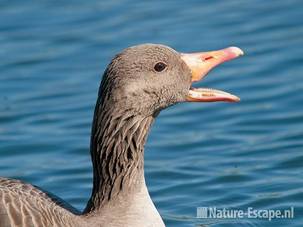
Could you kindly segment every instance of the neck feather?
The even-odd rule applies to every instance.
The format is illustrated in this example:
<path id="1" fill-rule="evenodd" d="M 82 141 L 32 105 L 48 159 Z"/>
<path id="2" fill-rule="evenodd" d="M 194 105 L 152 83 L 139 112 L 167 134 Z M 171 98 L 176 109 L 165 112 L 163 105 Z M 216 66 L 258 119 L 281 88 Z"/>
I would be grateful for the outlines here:
<path id="1" fill-rule="evenodd" d="M 145 184 L 144 177 L 144 146 L 149 129 L 154 119 L 154 116 L 146 117 L 133 114 L 130 110 L 121 111 L 113 106 L 109 107 L 97 102 L 93 123 L 91 142 L 91 154 L 93 166 L 93 187 L 92 194 L 84 213 L 88 213 L 101 208 L 108 202 L 115 199 L 117 195 L 122 192 L 130 193 L 136 190 L 140 185 Z"/>

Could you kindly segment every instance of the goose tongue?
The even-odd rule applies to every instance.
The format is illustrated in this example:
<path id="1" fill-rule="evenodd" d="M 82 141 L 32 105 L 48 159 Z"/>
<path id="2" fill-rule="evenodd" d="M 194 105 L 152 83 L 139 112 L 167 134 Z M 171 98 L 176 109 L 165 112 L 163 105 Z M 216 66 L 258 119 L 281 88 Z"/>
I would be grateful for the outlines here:
<path id="1" fill-rule="evenodd" d="M 192 82 L 196 82 L 202 80 L 206 76 L 209 71 L 218 65 L 223 63 L 223 62 L 231 60 L 240 56 L 244 54 L 240 48 L 236 47 L 229 47 L 224 49 L 215 51 L 195 53 L 186 54 L 182 53 L 181 57 L 190 69 L 192 73 Z M 221 101 L 236 102 L 241 99 L 236 96 L 223 91 L 213 89 L 205 88 L 190 88 L 188 96 L 186 101 L 197 102 L 210 102 Z"/>

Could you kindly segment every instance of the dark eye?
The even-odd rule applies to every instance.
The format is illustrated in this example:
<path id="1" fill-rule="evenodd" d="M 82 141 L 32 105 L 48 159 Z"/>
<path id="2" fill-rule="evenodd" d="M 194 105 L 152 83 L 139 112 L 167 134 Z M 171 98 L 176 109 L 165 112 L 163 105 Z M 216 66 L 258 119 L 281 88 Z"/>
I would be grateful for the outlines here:
<path id="1" fill-rule="evenodd" d="M 167 66 L 166 64 L 162 62 L 157 62 L 159 63 L 156 63 L 154 67 L 155 71 L 160 72 L 164 70 Z"/>

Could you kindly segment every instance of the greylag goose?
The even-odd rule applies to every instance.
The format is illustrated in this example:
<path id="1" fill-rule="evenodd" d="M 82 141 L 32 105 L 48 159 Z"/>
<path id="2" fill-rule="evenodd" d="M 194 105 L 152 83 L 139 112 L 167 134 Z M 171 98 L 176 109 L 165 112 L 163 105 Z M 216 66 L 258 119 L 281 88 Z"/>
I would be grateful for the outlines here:
<path id="1" fill-rule="evenodd" d="M 165 226 L 151 199 L 146 186 L 144 175 L 144 145 L 151 125 L 161 110 L 177 103 L 184 102 L 207 102 L 222 101 L 235 102 L 240 100 L 237 96 L 218 90 L 203 88 L 192 88 L 192 83 L 201 80 L 212 68 L 221 63 L 235 58 L 243 54 L 242 50 L 236 47 L 231 47 L 216 51 L 187 54 L 177 52 L 171 48 L 163 45 L 149 44 L 144 44 L 128 48 L 116 55 L 106 69 L 100 86 L 93 119 L 90 149 L 93 167 L 93 187 L 91 196 L 83 212 L 78 211 L 60 199 L 30 184 L 17 180 L 5 178 L 0 178 L 0 227 L 20 226 L 29 227 L 40 227 L 44 226 L 55 227 L 83 227 L 87 226 L 116 227 L 128 226 L 133 227 L 158 227 Z"/>

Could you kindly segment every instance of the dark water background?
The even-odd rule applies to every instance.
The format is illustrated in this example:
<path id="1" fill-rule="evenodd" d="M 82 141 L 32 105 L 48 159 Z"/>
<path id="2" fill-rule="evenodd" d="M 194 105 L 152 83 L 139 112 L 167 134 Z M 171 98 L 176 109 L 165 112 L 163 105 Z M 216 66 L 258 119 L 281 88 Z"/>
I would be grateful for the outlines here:
<path id="1" fill-rule="evenodd" d="M 24 1 L 0 0 L 0 175 L 24 180 L 40 186 L 63 198 L 79 209 L 83 208 L 90 194 L 92 170 L 88 148 L 92 115 L 101 74 L 112 57 L 123 48 L 135 44 L 149 42 L 166 44 L 180 51 L 187 52 L 218 49 L 233 45 L 239 46 L 246 52 L 246 56 L 223 65 L 216 69 L 199 85 L 232 91 L 243 99 L 240 103 L 182 104 L 163 111 L 154 125 L 146 147 L 146 178 L 152 198 L 168 226 L 279 226 L 303 226 L 303 46 L 303 2 L 298 0 L 268 1 L 255 0 L 203 1 L 132 1 L 128 0 L 108 1 Z M 196 220 L 196 209 L 200 206 L 212 206 L 241 209 L 252 207 L 259 209 L 283 209 L 295 206 L 295 218 L 291 220 L 277 220 L 269 221 L 257 219 L 241 220 Z"/>

